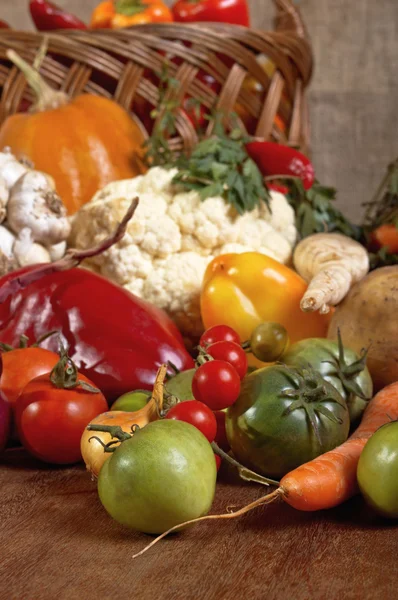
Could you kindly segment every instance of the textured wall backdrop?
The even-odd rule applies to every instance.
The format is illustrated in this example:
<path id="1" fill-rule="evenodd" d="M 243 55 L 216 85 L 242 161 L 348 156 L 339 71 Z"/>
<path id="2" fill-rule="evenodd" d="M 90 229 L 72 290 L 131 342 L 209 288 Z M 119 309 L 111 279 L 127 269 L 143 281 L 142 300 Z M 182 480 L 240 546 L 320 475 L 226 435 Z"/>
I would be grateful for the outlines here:
<path id="1" fill-rule="evenodd" d="M 339 191 L 338 202 L 351 217 L 360 218 L 361 204 L 368 199 L 378 183 L 386 164 L 398 155 L 398 0 L 333 0 L 301 0 L 299 3 L 313 41 L 316 67 L 310 95 L 311 109 L 313 157 L 319 179 L 328 184 L 336 186 Z M 15 28 L 32 28 L 28 12 L 28 0 L 0 0 L 0 18 L 7 19 Z M 269 27 L 273 13 L 272 0 L 251 0 L 252 22 L 257 27 Z M 98 0 L 58 0 L 59 5 L 66 7 L 87 20 L 92 8 Z"/>

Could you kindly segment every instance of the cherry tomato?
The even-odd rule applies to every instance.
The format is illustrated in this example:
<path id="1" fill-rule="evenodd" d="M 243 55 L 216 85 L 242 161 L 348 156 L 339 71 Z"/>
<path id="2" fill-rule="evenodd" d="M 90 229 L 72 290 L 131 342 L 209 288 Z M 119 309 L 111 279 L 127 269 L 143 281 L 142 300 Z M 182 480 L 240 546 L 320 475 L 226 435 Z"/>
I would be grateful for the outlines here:
<path id="1" fill-rule="evenodd" d="M 6 398 L 13 408 L 19 395 L 26 385 L 33 379 L 51 371 L 59 360 L 59 355 L 48 350 L 38 347 L 30 347 L 17 349 L 2 353 L 3 370 L 0 381 L 0 388 Z"/>
<path id="2" fill-rule="evenodd" d="M 215 459 L 216 463 L 217 472 L 218 472 L 221 466 L 222 462 L 222 460 L 220 456 L 216 454 L 214 454 Z"/>
<path id="3" fill-rule="evenodd" d="M 221 341 L 210 345 L 206 351 L 209 355 L 215 359 L 227 362 L 233 366 L 237 372 L 241 380 L 247 375 L 248 365 L 247 355 L 240 345 L 234 342 L 225 341 Z"/>
<path id="4" fill-rule="evenodd" d="M 289 344 L 289 337 L 285 327 L 284 327 L 278 323 L 268 322 L 264 322 L 257 326 L 252 333 L 250 341 L 250 347 L 253 354 L 257 359 L 263 362 L 274 362 L 280 359 L 286 350 Z"/>
<path id="5" fill-rule="evenodd" d="M 166 418 L 176 420 L 187 422 L 199 429 L 210 443 L 214 441 L 217 431 L 217 422 L 214 413 L 204 404 L 196 400 L 192 400 L 179 403 L 168 412 Z"/>
<path id="6" fill-rule="evenodd" d="M 204 364 L 197 369 L 192 382 L 192 388 L 195 398 L 206 405 L 213 410 L 222 410 L 234 404 L 239 396 L 240 390 L 240 379 L 238 373 L 229 363 L 219 360 L 213 360 Z"/>
<path id="7" fill-rule="evenodd" d="M 238 334 L 234 329 L 228 326 L 224 325 L 217 325 L 212 327 L 205 332 L 200 339 L 200 346 L 206 349 L 210 345 L 220 341 L 227 341 L 234 342 L 240 345 L 241 341 Z"/>
<path id="8" fill-rule="evenodd" d="M 227 453 L 230 449 L 230 445 L 227 438 L 226 431 L 226 411 L 215 411 L 214 413 L 217 423 L 217 433 L 215 439 L 216 444 L 223 450 Z"/>
<path id="9" fill-rule="evenodd" d="M 57 464 L 72 464 L 81 461 L 80 441 L 86 426 L 99 414 L 107 411 L 108 407 L 106 400 L 101 392 L 93 393 L 79 387 L 68 389 L 57 387 L 50 381 L 50 372 L 30 381 L 24 389 L 16 402 L 16 419 L 20 440 L 28 451 L 36 457 L 46 462 Z M 78 380 L 94 386 L 85 376 L 78 374 Z"/>

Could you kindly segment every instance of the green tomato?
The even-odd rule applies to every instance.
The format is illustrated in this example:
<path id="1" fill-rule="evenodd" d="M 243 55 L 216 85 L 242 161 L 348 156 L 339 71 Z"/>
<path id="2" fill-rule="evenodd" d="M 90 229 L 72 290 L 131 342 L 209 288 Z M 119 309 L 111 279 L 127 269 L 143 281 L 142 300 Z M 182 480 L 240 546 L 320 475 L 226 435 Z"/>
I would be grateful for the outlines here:
<path id="1" fill-rule="evenodd" d="M 355 425 L 359 422 L 366 407 L 373 394 L 373 385 L 371 377 L 366 365 L 366 356 L 360 357 L 356 352 L 344 347 L 342 343 L 320 338 L 313 338 L 300 341 L 291 346 L 283 356 L 282 360 L 285 364 L 293 366 L 304 366 L 309 363 L 321 376 L 335 387 L 347 402 L 351 423 Z"/>
<path id="2" fill-rule="evenodd" d="M 240 395 L 236 403 L 228 409 L 226 420 L 226 434 L 232 450 L 237 459 L 244 465 L 261 474 L 275 478 L 279 478 L 300 465 L 338 446 L 347 439 L 350 424 L 349 415 L 345 401 L 333 386 L 324 380 L 313 370 L 295 369 L 280 365 L 276 365 L 257 370 L 243 380 Z"/>
<path id="3" fill-rule="evenodd" d="M 391 422 L 379 428 L 366 444 L 359 460 L 357 472 L 358 483 L 361 491 L 366 500 L 377 512 L 386 517 L 393 518 L 398 518 L 398 422 Z"/>
<path id="4" fill-rule="evenodd" d="M 214 497 L 217 473 L 213 449 L 203 434 L 193 426 L 185 422 L 172 420 L 162 420 L 151 423 L 120 444 L 109 460 L 104 463 L 98 478 L 98 490 L 100 499 L 107 512 L 119 523 L 139 531 L 152 534 L 160 534 L 181 523 L 207 514 L 211 507 Z"/>
<path id="5" fill-rule="evenodd" d="M 192 383 L 193 377 L 195 373 L 195 368 L 190 370 L 184 371 L 171 378 L 165 385 L 166 392 L 176 397 L 181 401 L 190 400 L 194 399 L 192 388 Z"/>
<path id="6" fill-rule="evenodd" d="M 151 397 L 151 393 L 147 391 L 143 390 L 139 390 L 126 393 L 118 398 L 111 407 L 110 411 L 118 411 L 135 412 L 145 407 Z"/>
<path id="7" fill-rule="evenodd" d="M 257 326 L 253 332 L 250 341 L 250 347 L 252 352 L 257 359 L 261 361 L 270 363 L 279 360 L 286 350 L 289 344 L 289 337 L 286 329 L 280 324 L 272 322 L 264 322 Z"/>

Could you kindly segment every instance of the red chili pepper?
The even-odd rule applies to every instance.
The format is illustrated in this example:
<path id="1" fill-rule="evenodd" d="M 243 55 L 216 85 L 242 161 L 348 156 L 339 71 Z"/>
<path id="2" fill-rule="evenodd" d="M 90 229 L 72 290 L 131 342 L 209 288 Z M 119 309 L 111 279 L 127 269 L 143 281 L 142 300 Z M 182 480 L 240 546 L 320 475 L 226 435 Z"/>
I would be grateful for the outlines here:
<path id="1" fill-rule="evenodd" d="M 313 166 L 310 160 L 300 152 L 293 148 L 281 144 L 270 142 L 251 142 L 245 146 L 248 153 L 255 162 L 264 176 L 269 177 L 275 176 L 276 179 L 283 179 L 283 177 L 299 177 L 302 181 L 303 185 L 306 190 L 310 189 L 313 185 L 315 178 L 315 174 Z"/>
<path id="2" fill-rule="evenodd" d="M 173 4 L 172 10 L 175 21 L 182 22 L 197 22 L 201 21 L 210 22 L 220 22 L 241 25 L 248 27 L 250 22 L 248 5 L 247 0 L 179 0 Z"/>
<path id="3" fill-rule="evenodd" d="M 30 0 L 30 10 L 33 21 L 36 27 L 40 31 L 49 31 L 61 29 L 79 29 L 83 30 L 87 29 L 87 25 L 75 16 L 65 11 L 56 5 L 45 0 Z"/>
<path id="4" fill-rule="evenodd" d="M 0 20 L 0 29 L 10 29 L 10 25 L 6 22 L 2 20 Z"/>
<path id="5" fill-rule="evenodd" d="M 289 192 L 289 190 L 287 186 L 282 185 L 274 183 L 267 183 L 267 187 L 269 190 L 278 192 L 282 194 L 287 195 Z"/>

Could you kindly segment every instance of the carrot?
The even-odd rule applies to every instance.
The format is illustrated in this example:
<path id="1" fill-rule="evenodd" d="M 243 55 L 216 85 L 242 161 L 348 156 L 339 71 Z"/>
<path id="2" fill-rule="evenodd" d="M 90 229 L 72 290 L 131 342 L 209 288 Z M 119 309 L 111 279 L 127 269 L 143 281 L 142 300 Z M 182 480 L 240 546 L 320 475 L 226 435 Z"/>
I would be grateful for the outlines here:
<path id="1" fill-rule="evenodd" d="M 364 414 L 361 424 L 351 437 L 343 444 L 335 449 L 299 467 L 285 476 L 280 483 L 281 495 L 287 503 L 298 510 L 307 511 L 312 511 L 331 508 L 343 502 L 358 493 L 356 473 L 360 455 L 367 441 L 378 428 L 392 420 L 398 419 L 398 381 L 380 391 L 369 404 Z"/>
<path id="2" fill-rule="evenodd" d="M 357 467 L 360 455 L 368 439 L 382 426 L 392 420 L 398 420 L 398 382 L 395 382 L 379 392 L 369 403 L 360 425 L 350 438 L 343 444 L 336 448 L 295 469 L 282 478 L 280 485 L 275 491 L 257 500 L 235 512 L 218 515 L 209 515 L 183 523 L 158 536 L 141 551 L 132 557 L 135 558 L 145 553 L 163 538 L 171 533 L 179 530 L 183 527 L 208 520 L 235 519 L 260 506 L 263 506 L 281 498 L 292 507 L 302 511 L 315 511 L 334 507 L 355 495 L 359 490 L 357 484 Z M 267 486 L 271 481 L 259 476 L 250 479 L 251 471 L 248 471 L 249 477 L 244 479 L 259 482 L 263 481 Z M 228 457 L 222 452 L 224 459 Z M 230 461 L 238 465 L 235 461 Z"/>

